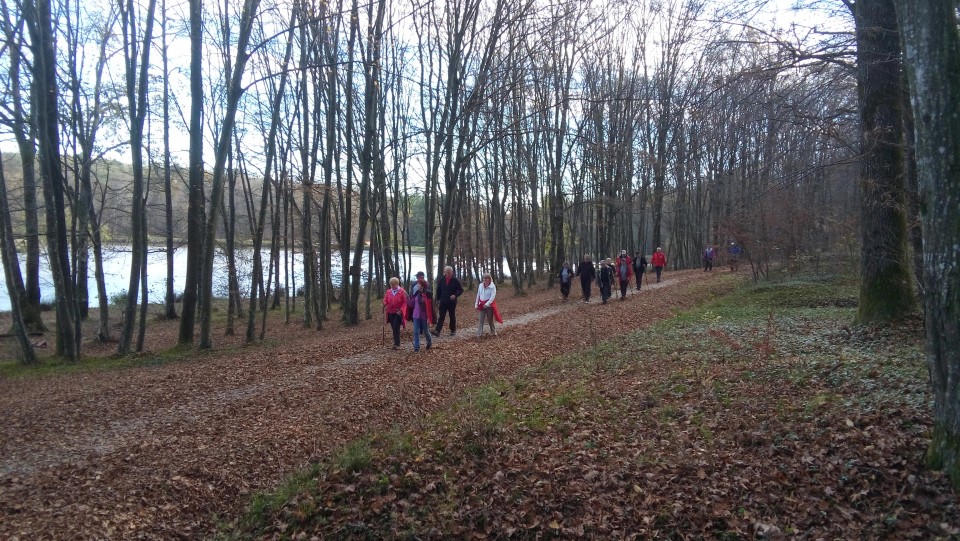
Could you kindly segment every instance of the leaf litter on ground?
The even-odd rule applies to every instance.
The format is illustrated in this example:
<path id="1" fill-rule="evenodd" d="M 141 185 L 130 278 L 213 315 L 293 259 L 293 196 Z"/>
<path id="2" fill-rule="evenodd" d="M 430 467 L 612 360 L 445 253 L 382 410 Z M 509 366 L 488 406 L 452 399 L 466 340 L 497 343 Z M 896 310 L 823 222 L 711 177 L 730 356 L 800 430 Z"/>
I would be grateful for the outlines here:
<path id="1" fill-rule="evenodd" d="M 348 329 L 329 322 L 323 333 L 284 324 L 272 313 L 269 329 L 284 336 L 268 346 L 242 347 L 238 338 L 221 337 L 224 349 L 176 363 L 0 381 L 0 407 L 8 420 L 0 429 L 0 538 L 210 538 L 222 524 L 235 524 L 225 537 L 301 538 L 492 537 L 755 538 L 957 538 L 956 496 L 938 474 L 922 470 L 930 408 L 918 321 L 905 327 L 850 328 L 855 294 L 836 294 L 836 288 L 792 283 L 786 296 L 776 285 L 760 286 L 698 310 L 690 308 L 731 290 L 731 283 L 690 271 L 673 274 L 675 281 L 605 306 L 558 303 L 555 291 L 538 290 L 519 298 L 502 291 L 507 319 L 540 313 L 521 326 L 505 328 L 498 339 L 440 341 L 441 350 L 418 355 L 381 349 L 379 319 Z M 151 322 L 150 345 L 156 352 L 175 331 L 176 322 Z M 461 313 L 461 335 L 472 333 L 472 313 Z M 258 508 L 237 519 L 253 498 Z"/>
<path id="2" fill-rule="evenodd" d="M 320 465 L 310 484 L 275 507 L 244 516 L 226 536 L 236 538 L 289 539 L 499 538 L 708 539 L 956 539 L 960 532 L 957 495 L 940 474 L 922 468 L 930 427 L 930 403 L 922 345 L 922 322 L 914 320 L 895 327 L 850 328 L 856 289 L 799 283 L 750 287 L 624 336 L 616 335 L 586 351 L 569 353 L 471 389 L 462 400 L 400 432 L 376 436 L 365 444 L 366 459 L 352 468 L 331 461 Z M 614 303 L 600 327 L 643 315 L 633 305 Z"/>

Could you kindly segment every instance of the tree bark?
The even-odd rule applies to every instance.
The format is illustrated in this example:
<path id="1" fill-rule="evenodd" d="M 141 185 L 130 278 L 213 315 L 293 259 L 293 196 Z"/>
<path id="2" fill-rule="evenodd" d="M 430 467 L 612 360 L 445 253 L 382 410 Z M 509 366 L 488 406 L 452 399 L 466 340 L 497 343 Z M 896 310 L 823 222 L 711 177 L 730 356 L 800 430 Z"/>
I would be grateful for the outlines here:
<path id="1" fill-rule="evenodd" d="M 928 466 L 945 472 L 955 487 L 960 487 L 960 385 L 960 305 L 960 214 L 956 211 L 960 203 L 960 102 L 960 36 L 954 2 L 950 0 L 929 0 L 924 2 L 898 0 L 897 5 L 912 93 L 912 105 L 916 124 L 917 158 L 924 245 L 924 266 L 926 329 L 926 357 L 934 394 L 934 432 L 927 456 Z"/>
<path id="2" fill-rule="evenodd" d="M 144 122 L 146 117 L 148 74 L 156 0 L 151 0 L 147 8 L 145 25 L 141 43 L 137 35 L 137 21 L 139 17 L 132 0 L 126 0 L 126 8 L 120 0 L 124 20 L 121 26 L 123 30 L 126 71 L 126 88 L 130 119 L 130 145 L 132 158 L 133 178 L 131 239 L 132 249 L 131 265 L 126 304 L 123 317 L 123 326 L 118 345 L 118 354 L 129 353 L 135 325 L 142 267 L 146 248 L 146 222 L 144 180 L 143 137 Z"/>
<path id="3" fill-rule="evenodd" d="M 189 137 L 189 180 L 186 272 L 178 343 L 182 345 L 193 343 L 202 260 L 205 198 L 204 191 L 203 138 L 203 127 L 202 123 L 203 101 L 202 61 L 203 37 L 202 0 L 189 0 L 190 16 L 190 34 L 191 50 L 190 73 L 191 105 Z"/>
<path id="4" fill-rule="evenodd" d="M 36 159 L 36 121 L 33 111 L 25 112 L 23 105 L 26 99 L 32 99 L 32 88 L 23 89 L 21 85 L 22 53 L 22 19 L 15 21 L 11 20 L 6 1 L 1 6 L 3 19 L 2 25 L 9 57 L 10 105 L 12 109 L 11 127 L 17 143 L 20 156 L 23 186 L 24 227 L 26 239 L 25 262 L 25 283 L 21 287 L 16 298 L 20 300 L 20 312 L 26 326 L 32 331 L 45 331 L 40 310 L 41 294 L 39 280 L 39 263 L 40 259 L 39 204 L 37 198 Z"/>
<path id="5" fill-rule="evenodd" d="M 858 0 L 854 7 L 858 63 L 858 93 L 863 137 L 860 164 L 860 186 L 863 195 L 861 209 L 861 283 L 857 319 L 858 323 L 897 320 L 916 309 L 907 245 L 905 171 L 903 144 L 903 118 L 900 95 L 900 42 L 893 0 Z"/>
<path id="6" fill-rule="evenodd" d="M 17 302 L 24 289 L 14 237 L 7 195 L 8 194 L 2 164 L 2 154 L 0 154 L 0 254 L 5 273 L 5 279 L 11 306 L 12 329 L 17 338 L 20 350 L 20 359 L 23 364 L 33 365 L 37 364 L 37 357 L 28 336 L 28 332 L 21 311 L 20 302 Z"/>
<path id="7" fill-rule="evenodd" d="M 27 0 L 24 4 L 24 16 L 30 33 L 33 61 L 35 117 L 38 121 L 39 162 L 46 210 L 46 230 L 48 257 L 57 297 L 56 305 L 57 319 L 57 353 L 70 362 L 78 362 L 80 354 L 80 325 L 73 285 L 70 279 L 70 265 L 68 259 L 67 227 L 64 192 L 65 180 L 61 169 L 59 128 L 58 121 L 58 92 L 50 0 Z"/>
<path id="8" fill-rule="evenodd" d="M 176 309 L 176 298 L 174 284 L 174 239 L 170 147 L 170 114 L 169 109 L 170 95 L 168 61 L 167 26 L 168 22 L 166 4 L 166 0 L 162 0 L 162 42 L 161 46 L 163 69 L 163 95 L 162 99 L 164 166 L 164 229 L 166 245 L 166 278 L 164 302 L 164 318 L 169 319 L 174 319 L 178 317 Z"/>

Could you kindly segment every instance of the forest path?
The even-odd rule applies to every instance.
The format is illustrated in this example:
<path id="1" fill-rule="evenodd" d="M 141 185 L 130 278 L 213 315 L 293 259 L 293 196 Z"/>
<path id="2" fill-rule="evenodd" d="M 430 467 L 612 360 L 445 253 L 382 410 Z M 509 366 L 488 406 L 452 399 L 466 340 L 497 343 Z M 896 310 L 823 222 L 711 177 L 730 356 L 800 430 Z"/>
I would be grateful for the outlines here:
<path id="1" fill-rule="evenodd" d="M 647 325 L 671 316 L 673 311 L 698 304 L 702 288 L 692 286 L 708 281 L 720 287 L 719 272 L 686 271 L 666 273 L 665 280 L 602 306 L 596 296 L 589 305 L 579 302 L 579 284 L 575 284 L 569 302 L 561 303 L 557 289 L 538 288 L 520 298 L 507 286 L 497 294 L 506 320 L 495 338 L 475 338 L 476 320 L 469 291 L 459 305 L 460 328 L 456 337 L 438 337 L 432 350 L 413 354 L 409 325 L 403 334 L 403 349 L 397 351 L 381 345 L 383 330 L 378 316 L 352 328 L 330 323 L 322 333 L 292 325 L 269 328 L 270 344 L 242 348 L 227 347 L 183 361 L 133 368 L 0 381 L 0 532 L 3 539 L 136 538 L 164 539 L 210 537 L 218 519 L 231 519 L 248 503 L 252 492 L 269 489 L 297 468 L 324 458 L 341 445 L 368 432 L 404 426 L 460 397 L 464 389 Z"/>

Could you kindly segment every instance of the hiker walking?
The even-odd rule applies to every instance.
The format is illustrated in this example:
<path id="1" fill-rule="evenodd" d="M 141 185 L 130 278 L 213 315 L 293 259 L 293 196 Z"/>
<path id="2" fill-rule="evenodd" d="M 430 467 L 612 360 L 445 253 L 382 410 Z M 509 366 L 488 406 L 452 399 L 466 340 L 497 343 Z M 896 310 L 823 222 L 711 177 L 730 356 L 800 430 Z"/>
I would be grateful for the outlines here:
<path id="1" fill-rule="evenodd" d="M 383 303 L 385 315 L 387 321 L 392 329 L 393 337 L 393 350 L 399 349 L 400 343 L 400 330 L 401 326 L 405 325 L 405 311 L 407 303 L 407 296 L 405 290 L 399 286 L 400 280 L 396 277 L 392 277 L 389 281 L 390 287 L 384 296 Z"/>
<path id="2" fill-rule="evenodd" d="M 642 286 L 643 274 L 645 273 L 648 262 L 641 252 L 637 251 L 635 254 L 634 265 L 634 273 L 636 277 L 636 288 L 639 292 Z"/>
<path id="3" fill-rule="evenodd" d="M 583 303 L 589 303 L 592 291 L 592 284 L 596 277 L 596 270 L 590 256 L 586 254 L 578 267 L 577 274 L 580 278 L 583 295 Z"/>
<path id="4" fill-rule="evenodd" d="M 616 273 L 620 288 L 620 300 L 625 300 L 630 281 L 633 274 L 633 263 L 632 258 L 628 255 L 626 250 L 622 250 L 616 261 Z"/>
<path id="5" fill-rule="evenodd" d="M 483 332 L 484 324 L 488 322 L 490 329 L 490 334 L 495 337 L 496 335 L 496 330 L 494 326 L 494 319 L 501 324 L 503 320 L 496 305 L 496 286 L 492 281 L 492 277 L 489 273 L 485 273 L 482 278 L 482 282 L 478 287 L 475 303 L 475 307 L 478 312 L 478 316 L 479 322 L 477 332 L 477 337 L 483 337 Z"/>
<path id="6" fill-rule="evenodd" d="M 436 282 L 436 297 L 439 307 L 439 315 L 435 327 L 432 331 L 434 336 L 439 336 L 444 324 L 445 317 L 449 314 L 449 332 L 450 336 L 455 336 L 457 327 L 456 310 L 458 297 L 465 293 L 460 282 L 453 274 L 453 268 L 447 265 L 444 269 L 444 275 Z"/>
<path id="7" fill-rule="evenodd" d="M 708 244 L 705 250 L 703 255 L 704 265 L 704 272 L 712 271 L 713 267 L 713 264 L 716 254 L 713 246 Z"/>
<path id="8" fill-rule="evenodd" d="M 736 272 L 737 270 L 739 260 L 742 253 L 741 247 L 735 242 L 731 242 L 729 247 L 727 251 L 727 255 L 728 263 L 732 272 Z"/>
<path id="9" fill-rule="evenodd" d="M 602 260 L 597 280 L 601 295 L 602 304 L 606 304 L 608 300 L 612 295 L 612 285 L 614 278 L 614 270 L 610 258 L 606 258 L 605 260 Z"/>
<path id="10" fill-rule="evenodd" d="M 567 302 L 571 287 L 574 274 L 569 263 L 565 261 L 562 265 L 560 272 L 558 274 L 558 278 L 560 286 L 560 291 L 562 296 L 563 302 Z"/>
<path id="11" fill-rule="evenodd" d="M 658 247 L 653 255 L 652 254 L 651 262 L 654 268 L 656 275 L 656 281 L 658 284 L 661 280 L 661 275 L 663 270 L 666 265 L 666 258 L 663 252 L 661 247 Z"/>
<path id="12" fill-rule="evenodd" d="M 419 352 L 420 348 L 420 337 L 422 333 L 426 338 L 426 349 L 432 348 L 432 337 L 429 331 L 429 323 L 432 323 L 433 317 L 432 300 L 432 292 L 425 278 L 425 273 L 421 271 L 416 274 L 417 280 L 412 288 L 408 304 L 409 311 L 408 319 L 412 319 L 414 336 L 413 340 L 414 352 Z"/>

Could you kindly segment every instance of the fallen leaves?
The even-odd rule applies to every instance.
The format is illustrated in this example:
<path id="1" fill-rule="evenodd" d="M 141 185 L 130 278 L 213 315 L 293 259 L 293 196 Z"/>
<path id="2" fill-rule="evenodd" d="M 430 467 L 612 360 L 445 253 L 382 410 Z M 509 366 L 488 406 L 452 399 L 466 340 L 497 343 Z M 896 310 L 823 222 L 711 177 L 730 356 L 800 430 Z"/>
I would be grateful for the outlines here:
<path id="1" fill-rule="evenodd" d="M 346 329 L 331 321 L 322 332 L 282 323 L 282 314 L 270 313 L 266 345 L 242 348 L 242 336 L 216 338 L 217 349 L 184 360 L 157 365 L 0 381 L 0 408 L 6 419 L 0 427 L 0 538 L 61 538 L 66 536 L 101 539 L 211 537 L 218 522 L 242 512 L 254 493 L 270 489 L 307 462 L 324 459 L 347 442 L 368 433 L 385 432 L 396 426 L 408 426 L 424 415 L 445 408 L 468 388 L 510 374 L 638 327 L 635 321 L 609 315 L 642 309 L 648 322 L 670 316 L 667 308 L 647 304 L 654 299 L 666 306 L 693 306 L 699 300 L 681 285 L 706 279 L 693 272 L 675 274 L 676 282 L 612 306 L 561 304 L 555 290 L 538 290 L 520 298 L 504 287 L 502 308 L 508 324 L 496 339 L 473 339 L 470 311 L 463 312 L 458 340 L 437 339 L 438 349 L 416 355 L 410 353 L 410 329 L 405 330 L 401 352 L 380 347 L 381 325 L 376 318 Z M 150 320 L 147 349 L 162 350 L 175 342 L 177 321 Z M 588 336 L 570 330 L 571 317 L 603 322 Z M 86 347 L 85 355 L 113 354 L 113 345 Z M 481 434 L 474 447 L 484 447 L 492 434 Z M 434 482 L 435 492 L 444 492 L 447 482 Z M 513 325 L 532 315 L 523 326 Z"/>
<path id="2" fill-rule="evenodd" d="M 836 320 L 768 318 L 765 356 L 760 367 L 752 351 L 736 356 L 737 346 L 756 338 L 755 327 L 728 323 L 718 364 L 676 347 L 704 334 L 699 326 L 642 334 L 604 344 L 583 355 L 494 385 L 504 419 L 490 435 L 477 431 L 474 417 L 457 409 L 409 434 L 412 460 L 388 448 L 375 449 L 369 477 L 413 470 L 416 483 L 385 488 L 411 505 L 382 507 L 374 513 L 361 504 L 374 486 L 358 482 L 355 492 L 304 523 L 282 513 L 278 515 L 292 530 L 329 537 L 445 537 L 738 538 L 882 538 L 949 539 L 955 537 L 960 520 L 956 496 L 939 474 L 923 470 L 921 462 L 929 423 L 926 406 L 912 396 L 923 380 L 919 329 L 896 338 L 905 346 L 894 352 L 881 340 L 875 349 L 856 344 L 856 356 L 845 343 L 833 345 L 848 360 L 837 370 L 833 356 L 778 354 L 795 348 L 797 339 L 832 342 Z M 350 479 L 320 477 L 315 494 L 342 494 L 337 487 Z M 345 531 L 343 524 L 365 523 L 363 535 Z M 614 350 L 639 360 L 626 365 L 613 357 Z M 803 336 L 786 331 L 798 324 L 808 330 Z M 278 537 L 268 528 L 256 534 L 270 539 Z M 443 491 L 425 488 L 444 479 Z M 881 365 L 884 378 L 871 379 Z M 829 351 L 821 342 L 813 351 Z"/>

